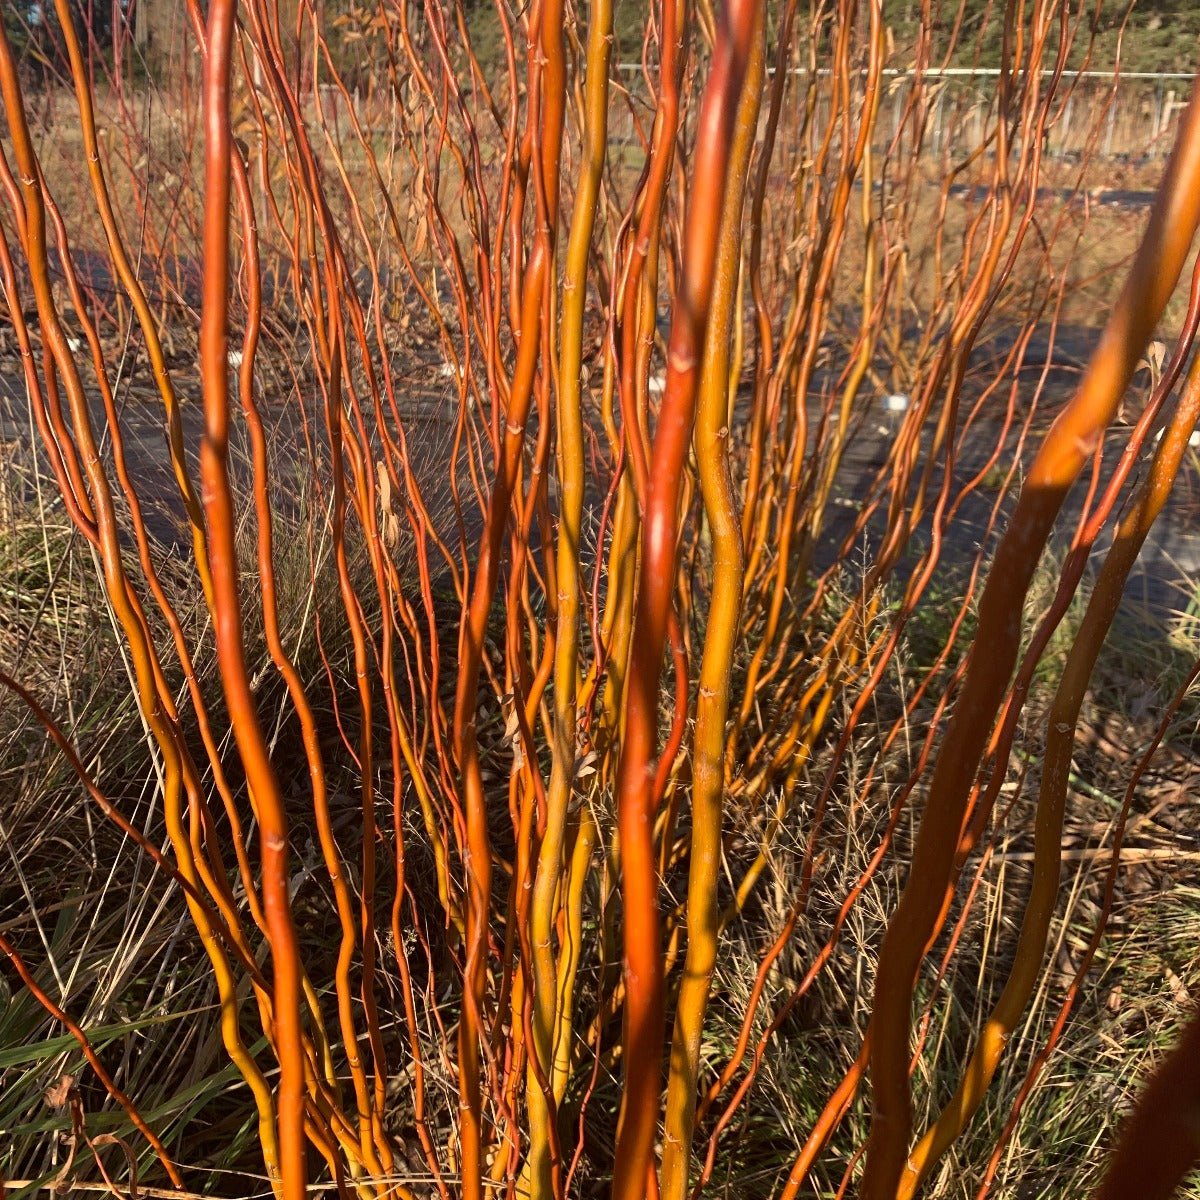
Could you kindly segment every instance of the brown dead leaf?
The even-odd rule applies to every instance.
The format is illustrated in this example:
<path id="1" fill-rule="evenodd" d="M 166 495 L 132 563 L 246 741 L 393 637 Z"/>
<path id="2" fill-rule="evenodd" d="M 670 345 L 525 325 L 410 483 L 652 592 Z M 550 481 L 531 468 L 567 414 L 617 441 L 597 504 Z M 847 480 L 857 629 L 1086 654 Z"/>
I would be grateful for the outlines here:
<path id="1" fill-rule="evenodd" d="M 1190 998 L 1189 990 L 1184 982 L 1175 972 L 1168 968 L 1165 974 L 1165 980 L 1172 993 L 1172 997 L 1176 1003 L 1182 1005 L 1187 1004 Z"/>
<path id="2" fill-rule="evenodd" d="M 67 1104 L 74 1086 L 75 1081 L 73 1076 L 69 1074 L 63 1074 L 44 1094 L 44 1101 L 51 1108 L 56 1110 L 62 1108 Z"/>

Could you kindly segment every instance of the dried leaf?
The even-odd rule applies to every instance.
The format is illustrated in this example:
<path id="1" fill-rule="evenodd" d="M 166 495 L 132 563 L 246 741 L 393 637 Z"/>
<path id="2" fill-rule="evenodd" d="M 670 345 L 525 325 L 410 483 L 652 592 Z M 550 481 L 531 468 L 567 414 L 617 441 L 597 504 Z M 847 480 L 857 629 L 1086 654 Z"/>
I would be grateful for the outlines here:
<path id="1" fill-rule="evenodd" d="M 1173 971 L 1169 967 L 1165 973 L 1165 980 L 1172 993 L 1172 997 L 1177 1004 L 1184 1005 L 1190 1001 L 1190 992 L 1183 980 Z"/>
<path id="2" fill-rule="evenodd" d="M 63 1108 L 68 1102 L 75 1083 L 74 1077 L 69 1074 L 63 1074 L 44 1094 L 44 1101 L 51 1108 L 57 1110 Z"/>

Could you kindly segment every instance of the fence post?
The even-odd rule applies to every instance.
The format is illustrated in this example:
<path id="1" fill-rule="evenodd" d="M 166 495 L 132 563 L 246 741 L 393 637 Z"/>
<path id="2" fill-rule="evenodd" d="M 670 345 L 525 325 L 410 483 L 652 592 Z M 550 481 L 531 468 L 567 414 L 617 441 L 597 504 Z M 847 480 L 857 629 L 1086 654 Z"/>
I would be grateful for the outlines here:
<path id="1" fill-rule="evenodd" d="M 1069 153 L 1069 137 L 1074 97 L 1074 89 L 1072 89 L 1067 99 L 1063 113 L 1061 127 L 1058 140 L 1059 146 L 1056 156 L 1061 159 Z"/>

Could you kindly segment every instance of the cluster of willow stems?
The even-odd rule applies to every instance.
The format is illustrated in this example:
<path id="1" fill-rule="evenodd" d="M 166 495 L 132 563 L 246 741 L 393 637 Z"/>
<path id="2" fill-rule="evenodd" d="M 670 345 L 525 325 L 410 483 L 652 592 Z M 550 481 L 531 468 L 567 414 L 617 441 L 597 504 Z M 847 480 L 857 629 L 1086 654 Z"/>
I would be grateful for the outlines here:
<path id="1" fill-rule="evenodd" d="M 166 199 L 151 186 L 122 33 L 105 63 L 56 0 L 76 153 L 37 138 L 15 53 L 1 24 L 3 291 L 43 457 L 101 576 L 154 763 L 165 848 L 129 823 L 36 695 L 8 672 L 0 680 L 41 722 L 97 804 L 173 881 L 212 968 L 224 1045 L 254 1101 L 265 1168 L 281 1200 L 298 1200 L 319 1168 L 344 1196 L 573 1195 L 605 1078 L 621 1072 L 611 1194 L 677 1200 L 705 1189 L 778 1031 L 835 958 L 854 908 L 898 855 L 908 881 L 883 938 L 866 1029 L 851 1031 L 853 1061 L 796 1153 L 779 1194 L 800 1196 L 860 1093 L 870 1091 L 870 1140 L 840 1161 L 841 1188 L 875 1200 L 914 1195 L 973 1119 L 1043 975 L 1057 907 L 1072 752 L 1087 686 L 1139 549 L 1170 494 L 1200 410 L 1200 368 L 1187 363 L 1200 318 L 1200 272 L 1183 326 L 1114 466 L 1100 447 L 1183 271 L 1200 214 L 1200 107 L 1186 109 L 1152 214 L 1096 349 L 1069 399 L 1052 395 L 1050 365 L 1080 226 L 1069 205 L 1043 206 L 1044 144 L 1089 56 L 1090 12 L 1055 0 L 1002 5 L 1002 70 L 979 144 L 928 141 L 941 64 L 973 53 L 962 10 L 924 0 L 918 39 L 895 64 L 881 0 L 663 0 L 643 14 L 640 43 L 619 44 L 613 0 L 500 2 L 485 12 L 494 50 L 476 54 L 472 12 L 449 0 L 379 0 L 328 26 L 310 0 L 188 0 L 189 43 L 166 97 L 181 181 Z M 1032 876 L 997 1001 L 969 1047 L 956 1092 L 926 1129 L 913 1128 L 914 1068 L 1006 814 L 997 809 L 1031 681 L 1099 543 L 1109 545 L 1045 714 Z M 1196 1102 L 1195 1026 L 1130 1123 L 1102 1195 L 1167 1196 L 1198 1150 L 1179 1105 Z M 785 907 L 765 941 L 735 1046 L 715 1065 L 703 1035 L 722 940 L 799 841 Z M 318 670 L 303 667 L 275 529 L 295 476 L 306 478 L 309 585 L 346 630 L 354 670 L 339 677 L 317 624 Z M 832 811 L 881 813 L 812 959 L 781 991 L 776 972 L 823 885 Z M 117 347 L 133 347 L 151 380 L 177 496 L 149 495 L 126 458 Z M 876 707 L 914 618 L 953 550 L 958 591 L 943 644 L 892 716 Z M 1091 463 L 1091 481 L 1050 608 L 1025 622 L 1026 596 L 1068 492 Z M 187 1176 L 9 940 L 0 940 L 22 979 L 68 1029 L 176 1185 Z M 183 553 L 208 617 L 199 628 L 182 617 L 147 516 L 165 506 L 182 517 Z M 1074 1004 L 1103 921 L 980 1177 L 984 1195 Z M 296 915 L 306 889 L 336 920 L 336 947 L 316 956 Z M 367 93 L 347 82 L 340 38 L 375 65 Z M 260 639 L 281 700 L 273 731 L 252 646 Z M 919 713 L 924 728 L 900 786 L 888 774 Z M 980 337 L 998 325 L 1018 333 L 980 372 Z M 202 430 L 188 433 L 195 364 L 176 343 L 197 344 Z M 320 867 L 297 877 L 297 830 L 315 838 Z M 107 289 L 77 267 L 80 245 L 107 263 Z M 283 723 L 299 732 L 301 770 L 276 750 Z M 955 533 L 968 511 L 985 513 L 966 559 Z M 339 781 L 348 762 L 358 787 L 349 835 Z M 432 372 L 444 385 L 434 402 L 413 400 L 413 380 Z M 198 315 L 177 264 L 202 267 Z M 882 395 L 908 397 L 881 438 Z M 913 1019 L 918 979 L 936 972 L 933 997 Z M 401 1151 L 399 1125 L 413 1130 L 422 1168 Z M 67 181 L 46 166 L 48 152 L 75 166 Z M 410 880 L 411 863 L 431 864 L 432 887 Z M 1128 784 L 1121 828 L 1153 746 Z M 295 446 L 275 445 L 285 409 Z M 919 797 L 916 841 L 900 836 Z M 332 736 L 323 685 L 336 683 Z M 1046 365 L 1028 356 L 1048 330 Z M 912 68 L 901 91 L 886 66 Z"/>

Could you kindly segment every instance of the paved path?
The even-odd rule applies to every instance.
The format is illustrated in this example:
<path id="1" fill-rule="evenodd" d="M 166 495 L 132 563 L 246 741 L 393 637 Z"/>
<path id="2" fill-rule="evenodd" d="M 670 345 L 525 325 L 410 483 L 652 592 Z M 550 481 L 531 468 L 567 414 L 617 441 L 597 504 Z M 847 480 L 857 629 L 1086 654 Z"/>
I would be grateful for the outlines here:
<path id="1" fill-rule="evenodd" d="M 1171 504 L 1153 530 L 1127 589 L 1126 616 L 1144 624 L 1146 608 L 1160 618 L 1184 610 L 1195 598 L 1200 577 L 1200 459 L 1191 454 Z M 182 547 L 182 510 L 166 456 L 163 422 L 146 384 L 135 372 L 122 396 L 122 426 L 131 472 L 143 497 L 150 531 L 164 548 Z M 458 535 L 450 510 L 446 476 L 456 404 L 434 368 L 419 380 L 422 385 L 408 433 L 418 475 L 432 508 L 441 513 L 442 535 L 453 545 Z M 834 507 L 819 553 L 826 563 L 853 520 L 854 505 L 883 461 L 900 419 L 880 398 L 846 455 L 839 490 L 852 504 Z M 298 415 L 289 405 L 265 410 L 270 432 L 275 499 L 282 511 L 295 510 L 311 469 Z M 943 564 L 949 570 L 969 564 L 982 537 L 996 490 L 986 485 L 966 500 L 946 534 Z M 1067 330 L 1056 341 L 1050 386 L 1041 404 L 1046 420 L 1066 397 L 1096 335 L 1088 330 Z M 17 361 L 10 355 L 0 361 L 0 441 L 20 444 L 27 455 L 30 442 L 29 418 Z M 954 466 L 956 489 L 981 470 L 994 442 L 995 422 L 981 422 L 979 435 L 967 439 Z M 1070 493 L 1052 541 L 1061 555 L 1080 511 L 1086 487 L 1082 482 Z M 201 411 L 195 401 L 182 405 L 184 431 L 193 467 L 201 435 Z M 1032 345 L 1027 364 L 1031 380 L 1042 369 L 1048 344 Z M 1105 442 L 1105 469 L 1117 460 L 1122 439 L 1115 428 Z M 246 453 L 241 421 L 234 421 L 234 461 L 245 464 Z M 589 496 L 594 526 L 604 497 L 595 486 Z M 928 541 L 932 522 L 927 518 L 916 533 L 917 546 Z M 876 524 L 865 537 L 868 546 L 855 548 L 858 561 L 880 531 Z M 320 438 L 321 421 L 313 412 L 308 436 Z M 1022 456 L 1027 463 L 1040 439 L 1031 435 Z M 478 513 L 468 513 L 469 536 L 478 529 Z M 98 399 L 93 407 L 98 429 L 105 426 Z M 465 501 L 473 496 L 464 471 L 461 482 Z M 1010 436 L 1004 461 L 1016 451 L 1015 436 Z M 1003 352 L 1004 346 L 994 344 L 980 356 Z M 320 442 L 316 452 L 325 455 L 328 449 Z"/>

